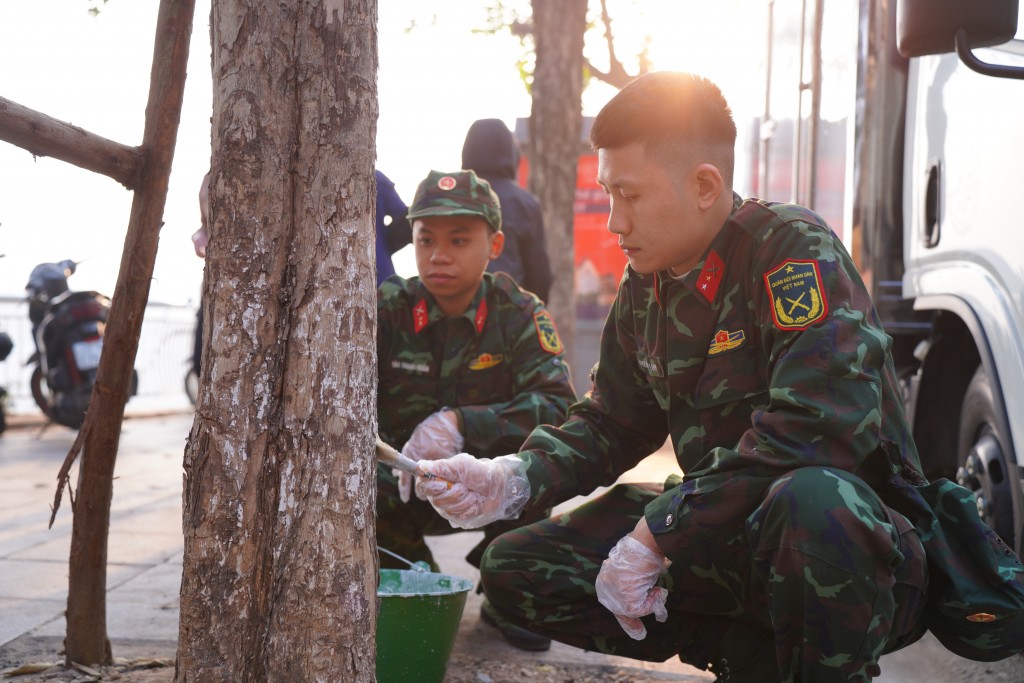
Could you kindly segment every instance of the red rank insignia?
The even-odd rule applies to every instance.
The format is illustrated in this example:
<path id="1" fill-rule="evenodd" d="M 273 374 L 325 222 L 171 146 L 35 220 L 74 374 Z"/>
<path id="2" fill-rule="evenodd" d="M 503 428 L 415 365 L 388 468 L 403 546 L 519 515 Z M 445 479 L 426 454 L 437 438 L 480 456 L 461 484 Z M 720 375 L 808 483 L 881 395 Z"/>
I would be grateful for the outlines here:
<path id="1" fill-rule="evenodd" d="M 488 309 L 486 299 L 482 299 L 479 307 L 478 308 L 474 320 L 478 334 L 482 333 L 488 314 Z"/>
<path id="2" fill-rule="evenodd" d="M 422 299 L 413 307 L 413 314 L 414 332 L 418 334 L 421 331 L 427 326 L 428 320 L 428 313 L 426 301 Z"/>
<path id="3" fill-rule="evenodd" d="M 724 273 L 724 263 L 716 251 L 712 250 L 709 254 L 699 275 L 696 286 L 699 292 L 705 297 L 708 302 L 713 302 Z"/>

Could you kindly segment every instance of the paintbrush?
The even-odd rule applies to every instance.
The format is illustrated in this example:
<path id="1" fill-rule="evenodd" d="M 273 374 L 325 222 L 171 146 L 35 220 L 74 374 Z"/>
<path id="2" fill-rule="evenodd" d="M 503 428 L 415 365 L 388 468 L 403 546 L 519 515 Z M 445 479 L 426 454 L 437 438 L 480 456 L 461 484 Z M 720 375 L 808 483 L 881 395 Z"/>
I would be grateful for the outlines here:
<path id="1" fill-rule="evenodd" d="M 396 469 L 404 471 L 429 479 L 435 479 L 446 483 L 450 490 L 452 483 L 435 475 L 423 471 L 419 468 L 417 463 L 401 453 L 383 441 L 378 436 L 376 440 L 376 456 L 377 460 Z"/>

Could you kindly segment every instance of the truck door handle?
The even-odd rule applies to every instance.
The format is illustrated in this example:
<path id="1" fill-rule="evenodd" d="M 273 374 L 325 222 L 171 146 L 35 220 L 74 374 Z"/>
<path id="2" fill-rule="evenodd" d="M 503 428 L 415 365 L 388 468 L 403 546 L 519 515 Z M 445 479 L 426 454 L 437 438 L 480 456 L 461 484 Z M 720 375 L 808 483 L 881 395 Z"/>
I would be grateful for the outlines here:
<path id="1" fill-rule="evenodd" d="M 931 163 L 929 167 L 925 198 L 924 215 L 924 223 L 921 236 L 923 245 L 927 248 L 933 248 L 939 243 L 941 218 L 940 214 L 941 166 L 939 160 Z"/>

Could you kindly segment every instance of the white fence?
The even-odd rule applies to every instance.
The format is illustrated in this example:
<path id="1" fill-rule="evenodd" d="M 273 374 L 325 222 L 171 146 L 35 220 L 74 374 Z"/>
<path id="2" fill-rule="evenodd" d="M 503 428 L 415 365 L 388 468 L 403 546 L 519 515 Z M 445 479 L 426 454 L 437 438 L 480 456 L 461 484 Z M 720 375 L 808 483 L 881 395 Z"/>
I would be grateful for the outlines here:
<path id="1" fill-rule="evenodd" d="M 129 401 L 127 410 L 187 409 L 190 405 L 184 390 L 184 379 L 191 362 L 195 321 L 195 311 L 192 307 L 150 303 L 146 309 L 135 366 L 139 376 L 138 394 Z M 31 413 L 39 411 L 31 397 L 29 383 L 32 367 L 25 365 L 35 349 L 32 339 L 27 303 L 22 299 L 0 296 L 0 330 L 10 335 L 14 343 L 14 348 L 6 360 L 0 362 L 0 385 L 6 388 L 12 399 L 10 413 Z"/>

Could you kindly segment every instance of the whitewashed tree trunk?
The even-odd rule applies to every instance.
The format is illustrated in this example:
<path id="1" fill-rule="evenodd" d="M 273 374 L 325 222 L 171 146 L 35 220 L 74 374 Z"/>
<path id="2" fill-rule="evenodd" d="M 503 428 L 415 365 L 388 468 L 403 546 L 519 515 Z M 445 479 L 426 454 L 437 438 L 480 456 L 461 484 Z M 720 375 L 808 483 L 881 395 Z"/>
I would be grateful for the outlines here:
<path id="1" fill-rule="evenodd" d="M 216 0 L 212 9 L 214 107 L 210 237 L 204 293 L 206 335 L 197 415 L 185 452 L 184 532 L 186 538 L 176 681 L 371 681 L 374 675 L 377 561 L 375 539 L 376 315 L 373 218 L 377 53 L 375 0 L 249 2 Z"/>

